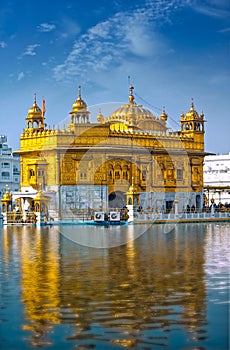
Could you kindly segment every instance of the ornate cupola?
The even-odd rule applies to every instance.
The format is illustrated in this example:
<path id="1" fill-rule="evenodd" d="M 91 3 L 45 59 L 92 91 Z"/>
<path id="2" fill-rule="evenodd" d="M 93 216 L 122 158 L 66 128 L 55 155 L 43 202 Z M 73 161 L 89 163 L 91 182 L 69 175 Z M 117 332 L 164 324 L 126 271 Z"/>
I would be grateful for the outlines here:
<path id="1" fill-rule="evenodd" d="M 87 105 L 81 96 L 81 86 L 79 86 L 78 89 L 78 96 L 77 98 L 72 105 L 72 109 L 70 113 L 70 121 L 69 128 L 70 130 L 74 130 L 75 126 L 79 124 L 85 124 L 89 123 L 89 119 L 90 113 L 87 109 Z"/>
<path id="2" fill-rule="evenodd" d="M 45 128 L 44 118 L 44 114 L 37 104 L 36 99 L 36 92 L 34 95 L 34 102 L 32 106 L 28 111 L 28 114 L 26 118 L 26 127 L 27 129 L 42 130 Z"/>
<path id="3" fill-rule="evenodd" d="M 194 106 L 194 101 L 192 98 L 190 110 L 184 115 L 184 113 L 181 114 L 181 131 L 184 133 L 195 133 L 193 132 L 200 133 L 204 133 L 204 116 L 203 112 L 199 115 L 195 109 Z"/>

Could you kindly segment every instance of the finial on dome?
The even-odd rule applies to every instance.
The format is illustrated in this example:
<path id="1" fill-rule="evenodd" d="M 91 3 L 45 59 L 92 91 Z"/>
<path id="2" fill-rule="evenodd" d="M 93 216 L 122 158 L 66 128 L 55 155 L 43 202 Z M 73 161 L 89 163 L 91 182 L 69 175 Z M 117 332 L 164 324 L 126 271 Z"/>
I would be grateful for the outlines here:
<path id="1" fill-rule="evenodd" d="M 129 99 L 130 103 L 133 103 L 134 99 L 133 92 L 134 88 L 133 85 L 130 85 L 129 88 L 130 92 Z"/>
<path id="2" fill-rule="evenodd" d="M 81 98 L 81 85 L 79 85 L 78 88 L 78 97 Z"/>
<path id="3" fill-rule="evenodd" d="M 168 116 L 165 111 L 165 106 L 163 106 L 163 110 L 161 116 L 160 115 L 161 119 L 162 120 L 167 121 L 168 117 Z"/>
<path id="4" fill-rule="evenodd" d="M 36 91 L 34 94 L 34 105 L 36 105 Z"/>
<path id="5" fill-rule="evenodd" d="M 191 98 L 191 110 L 194 110 L 194 100 L 195 99 Z"/>
<path id="6" fill-rule="evenodd" d="M 131 80 L 129 75 L 128 78 L 129 89 L 130 93 L 129 98 L 130 103 L 133 103 L 134 99 L 133 92 L 134 88 L 132 84 L 131 85 Z"/>

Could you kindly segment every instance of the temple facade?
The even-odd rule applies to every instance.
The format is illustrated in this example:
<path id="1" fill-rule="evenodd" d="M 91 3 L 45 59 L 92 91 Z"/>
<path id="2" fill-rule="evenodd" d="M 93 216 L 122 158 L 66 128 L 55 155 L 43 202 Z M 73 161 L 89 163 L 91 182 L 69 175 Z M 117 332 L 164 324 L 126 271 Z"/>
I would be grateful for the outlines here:
<path id="1" fill-rule="evenodd" d="M 20 137 L 20 149 L 15 152 L 20 155 L 20 191 L 12 193 L 12 201 L 18 207 L 32 209 L 36 212 L 46 212 L 55 220 L 66 220 L 75 218 L 82 211 L 89 212 L 96 209 L 103 211 L 130 206 L 140 211 L 168 211 L 173 210 L 176 199 L 180 210 L 193 206 L 201 209 L 203 198 L 203 163 L 206 153 L 204 149 L 204 113 L 198 114 L 195 109 L 193 99 L 188 113 L 180 115 L 180 130 L 172 131 L 167 124 L 168 117 L 164 109 L 159 117 L 154 115 L 151 111 L 136 103 L 134 95 L 134 88 L 131 84 L 129 91 L 129 95 L 126 103 L 105 118 L 100 111 L 96 122 L 91 122 L 90 115 L 86 102 L 82 99 L 80 86 L 78 90 L 78 95 L 72 106 L 68 126 L 50 129 L 45 122 L 44 112 L 38 105 L 35 97 L 33 105 L 29 110 L 25 121 L 26 125 Z"/>

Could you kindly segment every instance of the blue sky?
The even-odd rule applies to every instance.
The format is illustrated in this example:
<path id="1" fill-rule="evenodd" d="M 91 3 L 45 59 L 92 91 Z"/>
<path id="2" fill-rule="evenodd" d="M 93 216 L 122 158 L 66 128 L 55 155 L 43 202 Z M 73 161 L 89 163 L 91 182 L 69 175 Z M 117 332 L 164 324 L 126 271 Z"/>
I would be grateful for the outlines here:
<path id="1" fill-rule="evenodd" d="M 41 106 L 42 96 L 46 101 L 46 123 L 52 126 L 59 123 L 68 117 L 72 104 L 77 97 L 78 85 L 82 85 L 82 96 L 89 106 L 96 105 L 91 116 L 91 121 L 95 121 L 96 113 L 100 106 L 105 117 L 109 112 L 106 108 L 113 103 L 122 104 L 128 100 L 128 75 L 135 88 L 135 98 L 137 103 L 142 104 L 156 114 L 160 114 L 164 105 L 168 114 L 170 126 L 175 130 L 179 129 L 180 114 L 189 110 L 192 97 L 198 113 L 204 111 L 206 122 L 205 147 L 207 151 L 218 153 L 230 153 L 229 121 L 230 111 L 230 0 L 138 0 L 85 1 L 69 0 L 61 1 L 5 0 L 0 2 L 0 117 L 1 123 L 0 134 L 8 134 L 8 142 L 14 149 L 18 149 L 20 135 L 25 125 L 25 119 L 28 110 L 33 103 L 34 93 L 37 93 L 37 102 Z"/>

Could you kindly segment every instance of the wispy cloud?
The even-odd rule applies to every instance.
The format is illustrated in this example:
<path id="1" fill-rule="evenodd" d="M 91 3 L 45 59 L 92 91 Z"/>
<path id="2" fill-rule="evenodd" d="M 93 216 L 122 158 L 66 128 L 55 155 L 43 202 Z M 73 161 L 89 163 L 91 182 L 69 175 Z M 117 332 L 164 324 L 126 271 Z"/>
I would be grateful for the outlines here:
<path id="1" fill-rule="evenodd" d="M 23 55 L 24 56 L 28 55 L 29 56 L 35 56 L 36 54 L 36 48 L 40 46 L 39 44 L 35 44 L 31 45 L 27 46 L 27 47 L 24 52 Z"/>
<path id="2" fill-rule="evenodd" d="M 38 31 L 41 32 L 49 32 L 53 31 L 56 27 L 54 24 L 46 23 L 41 23 L 41 24 L 37 26 Z"/>
<path id="3" fill-rule="evenodd" d="M 93 72 L 103 71 L 107 70 L 111 66 L 119 66 L 125 57 L 131 59 L 137 57 L 144 59 L 154 55 L 163 54 L 164 41 L 153 31 L 153 27 L 158 19 L 165 20 L 169 18 L 170 12 L 175 10 L 181 1 L 173 0 L 169 1 L 161 0 L 158 1 L 148 0 L 143 7 L 136 8 L 130 11 L 117 13 L 112 17 L 92 27 L 76 41 L 74 43 L 71 51 L 64 62 L 54 68 L 54 76 L 56 80 L 67 80 L 77 76 L 86 76 Z"/>
<path id="4" fill-rule="evenodd" d="M 168 46 L 167 40 L 160 34 L 159 28 L 165 23 L 169 23 L 173 22 L 175 12 L 184 8 L 202 13 L 206 16 L 226 17 L 229 13 L 228 8 L 228 0 L 205 0 L 201 2 L 198 0 L 146 0 L 141 6 L 133 8 L 128 11 L 115 13 L 114 16 L 103 21 L 90 28 L 73 43 L 72 48 L 65 60 L 54 68 L 54 78 L 58 81 L 66 81 L 76 79 L 83 81 L 92 79 L 92 76 L 98 72 L 103 73 L 107 72 L 116 67 L 122 68 L 125 61 L 133 62 L 139 60 L 139 66 L 151 59 L 157 59 L 162 56 L 173 55 L 174 51 L 172 47 Z"/>
<path id="5" fill-rule="evenodd" d="M 224 28 L 218 31 L 220 33 L 225 33 L 230 32 L 230 27 L 225 27 L 227 28 Z"/>
<path id="6" fill-rule="evenodd" d="M 3 49 L 7 47 L 7 43 L 3 41 L 0 41 L 0 48 L 4 48 Z"/>
<path id="7" fill-rule="evenodd" d="M 224 18 L 230 17 L 230 11 L 229 0 L 207 0 L 203 1 L 195 0 L 191 3 L 193 9 L 196 11 L 201 13 L 207 16 L 213 17 Z"/>
<path id="8" fill-rule="evenodd" d="M 61 32 L 60 34 L 61 38 L 65 39 L 66 38 L 70 38 L 74 37 L 80 33 L 80 28 L 78 24 L 74 21 L 68 17 L 64 16 L 66 17 L 63 17 L 62 21 L 60 24 L 60 28 Z"/>
<path id="9" fill-rule="evenodd" d="M 21 71 L 18 75 L 17 80 L 19 81 L 23 79 L 24 77 L 24 73 L 22 72 Z"/>

